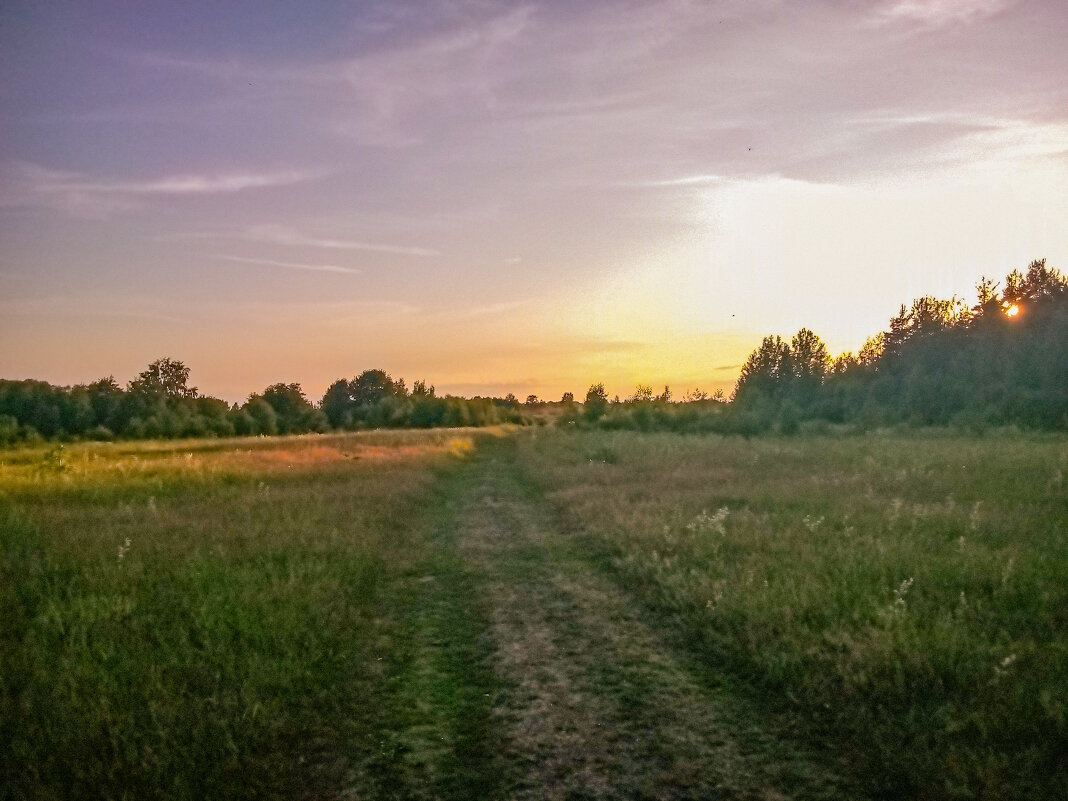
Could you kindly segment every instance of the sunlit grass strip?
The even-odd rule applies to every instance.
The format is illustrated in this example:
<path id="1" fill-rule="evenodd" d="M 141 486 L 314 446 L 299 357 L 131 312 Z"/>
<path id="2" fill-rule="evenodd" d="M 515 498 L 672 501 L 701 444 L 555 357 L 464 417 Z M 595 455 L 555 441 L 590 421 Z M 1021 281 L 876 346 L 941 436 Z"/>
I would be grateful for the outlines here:
<path id="1" fill-rule="evenodd" d="M 96 445 L 3 452 L 0 470 L 0 776 L 16 797 L 293 797 L 361 784 L 387 792 L 393 772 L 371 746 L 386 714 L 383 657 L 402 649 L 412 601 L 407 578 L 425 558 L 427 528 L 421 516 L 432 513 L 436 476 L 468 452 L 471 432 L 437 432 L 212 442 L 204 450 L 146 443 L 135 448 Z M 322 459 L 324 447 L 355 457 Z M 283 443 L 292 459 L 276 456 Z"/>

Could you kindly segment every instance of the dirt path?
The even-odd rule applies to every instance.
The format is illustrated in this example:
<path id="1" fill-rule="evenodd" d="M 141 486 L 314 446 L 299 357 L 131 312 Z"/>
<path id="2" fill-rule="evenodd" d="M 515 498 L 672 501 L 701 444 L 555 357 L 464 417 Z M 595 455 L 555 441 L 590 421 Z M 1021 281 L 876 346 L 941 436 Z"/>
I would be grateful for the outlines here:
<path id="1" fill-rule="evenodd" d="M 610 580 L 596 573 L 572 540 L 555 530 L 550 510 L 522 481 L 509 442 L 502 442 L 475 458 L 452 508 L 452 544 L 481 595 L 492 646 L 488 659 L 503 685 L 494 695 L 490 716 L 498 742 L 494 761 L 504 797 L 553 799 L 650 798 L 745 798 L 757 799 L 854 797 L 837 776 L 767 733 L 760 715 L 725 689 L 710 689 L 658 633 L 639 605 Z"/>

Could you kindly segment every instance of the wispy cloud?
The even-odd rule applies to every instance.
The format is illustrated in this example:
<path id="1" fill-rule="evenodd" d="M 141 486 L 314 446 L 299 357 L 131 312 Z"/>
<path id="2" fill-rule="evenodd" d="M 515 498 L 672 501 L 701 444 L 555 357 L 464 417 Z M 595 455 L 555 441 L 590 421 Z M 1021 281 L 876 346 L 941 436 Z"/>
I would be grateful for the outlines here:
<path id="1" fill-rule="evenodd" d="M 154 196 L 198 196 L 233 193 L 256 189 L 288 186 L 317 177 L 321 173 L 306 171 L 275 171 L 177 175 L 135 180 L 94 179 L 82 173 L 56 170 L 26 161 L 6 164 L 0 177 L 0 206 L 40 206 L 65 210 L 78 215 L 98 217 L 137 207 L 139 200 Z"/>
<path id="2" fill-rule="evenodd" d="M 421 247 L 327 237 L 308 236 L 294 230 L 279 226 L 265 225 L 253 227 L 240 234 L 240 238 L 274 244 L 335 250 L 367 251 L 419 257 L 426 257 L 440 255 L 436 250 Z"/>
<path id="3" fill-rule="evenodd" d="M 224 87 L 252 88 L 269 96 L 283 94 L 332 98 L 326 130 L 377 148 L 409 147 L 425 141 L 426 129 L 414 127 L 412 118 L 428 107 L 453 108 L 458 98 L 475 99 L 492 105 L 494 92 L 510 75 L 501 69 L 501 60 L 526 31 L 535 11 L 531 5 L 487 13 L 444 12 L 445 23 L 427 33 L 415 34 L 399 47 L 373 49 L 353 56 L 309 62 L 276 63 L 233 58 L 199 59 L 162 53 L 131 53 L 129 60 L 147 67 L 171 70 L 214 80 Z"/>
<path id="4" fill-rule="evenodd" d="M 631 186 L 647 188 L 671 187 L 702 186 L 720 184 L 730 180 L 721 175 L 713 174 L 697 174 L 678 178 L 640 182 Z"/>
<path id="5" fill-rule="evenodd" d="M 292 185 L 314 177 L 314 173 L 294 171 L 281 172 L 224 174 L 220 175 L 186 175 L 139 182 L 89 183 L 71 185 L 73 189 L 91 192 L 129 194 L 170 194 L 175 195 L 229 193 L 251 189 Z"/>
<path id="6" fill-rule="evenodd" d="M 281 261 L 266 259 L 245 257 L 227 254 L 210 254 L 214 258 L 239 263 L 283 268 L 295 270 L 349 274 L 355 275 L 361 273 L 359 269 L 329 264 L 315 264 Z"/>
<path id="7" fill-rule="evenodd" d="M 894 0 L 876 11 L 877 19 L 884 21 L 906 21 L 919 23 L 931 27 L 939 27 L 947 24 L 972 22 L 990 17 L 1012 5 L 1016 0 Z"/>

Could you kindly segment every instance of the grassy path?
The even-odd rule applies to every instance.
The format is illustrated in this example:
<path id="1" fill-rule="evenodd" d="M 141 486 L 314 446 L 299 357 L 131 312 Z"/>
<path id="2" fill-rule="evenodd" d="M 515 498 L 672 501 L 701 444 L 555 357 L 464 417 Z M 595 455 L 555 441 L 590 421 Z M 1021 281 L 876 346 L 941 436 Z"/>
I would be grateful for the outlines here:
<path id="1" fill-rule="evenodd" d="M 604 798 L 829 798 L 850 795 L 836 776 L 771 735 L 759 713 L 727 689 L 705 679 L 684 653 L 676 654 L 643 607 L 595 568 L 576 540 L 556 531 L 551 511 L 524 480 L 514 460 L 515 443 L 506 439 L 485 445 L 475 457 L 446 480 L 443 508 L 438 511 L 428 560 L 414 585 L 409 625 L 411 649 L 394 660 L 388 707 L 395 710 L 382 729 L 383 755 L 393 763 L 397 797 L 597 799 Z"/>

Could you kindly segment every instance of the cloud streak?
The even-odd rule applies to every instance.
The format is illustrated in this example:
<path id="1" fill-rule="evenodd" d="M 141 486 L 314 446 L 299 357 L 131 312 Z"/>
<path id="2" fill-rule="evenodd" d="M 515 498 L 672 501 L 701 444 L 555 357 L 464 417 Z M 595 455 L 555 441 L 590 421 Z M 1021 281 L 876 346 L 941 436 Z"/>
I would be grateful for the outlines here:
<path id="1" fill-rule="evenodd" d="M 6 164 L 0 177 L 0 206 L 35 206 L 64 210 L 79 216 L 106 216 L 112 213 L 136 208 L 142 200 L 154 197 L 191 197 L 238 193 L 250 190 L 289 186 L 318 177 L 321 173 L 296 170 L 176 175 L 136 180 L 122 180 L 94 179 L 82 173 L 58 170 L 27 162 L 15 162 Z"/>
<path id="2" fill-rule="evenodd" d="M 1014 0 L 895 0 L 877 11 L 877 18 L 884 21 L 906 21 L 919 23 L 929 27 L 936 27 L 957 23 L 968 23 L 990 17 L 1004 10 L 1013 4 Z"/>
<path id="3" fill-rule="evenodd" d="M 248 257 L 226 254 L 211 254 L 212 258 L 238 263 L 283 268 L 294 270 L 358 275 L 362 272 L 358 269 L 330 264 L 301 263 Z"/>
<path id="4" fill-rule="evenodd" d="M 421 247 L 346 239 L 308 236 L 288 228 L 276 226 L 255 226 L 242 234 L 240 238 L 266 243 L 300 247 L 306 247 L 330 250 L 355 251 L 365 251 L 419 257 L 428 257 L 440 255 L 438 251 Z"/>

